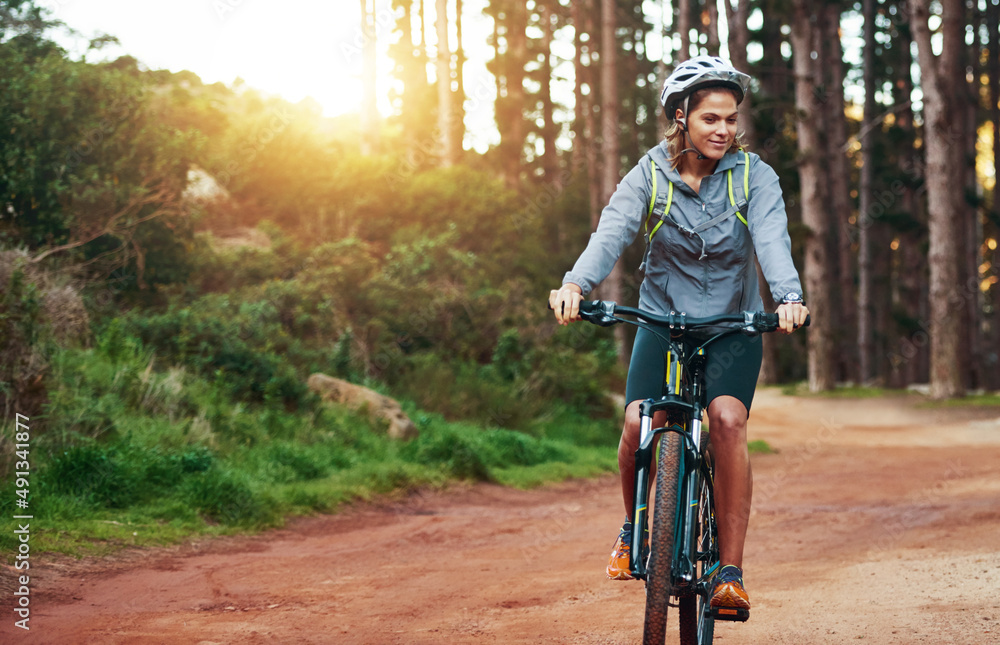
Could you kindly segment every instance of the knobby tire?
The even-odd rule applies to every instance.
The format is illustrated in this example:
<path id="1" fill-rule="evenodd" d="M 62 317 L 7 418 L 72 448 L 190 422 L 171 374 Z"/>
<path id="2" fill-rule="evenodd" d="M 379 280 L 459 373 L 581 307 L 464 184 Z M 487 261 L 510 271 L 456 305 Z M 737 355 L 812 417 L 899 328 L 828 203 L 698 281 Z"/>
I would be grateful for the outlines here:
<path id="1" fill-rule="evenodd" d="M 703 432 L 701 444 L 705 464 L 702 469 L 699 487 L 699 507 L 696 540 L 699 552 L 709 556 L 702 560 L 697 573 L 700 578 L 718 562 L 717 528 L 714 515 L 714 493 L 708 455 L 708 434 Z M 710 599 L 708 595 L 693 594 L 679 599 L 679 609 L 680 645 L 711 645 L 714 637 L 714 620 L 709 607 Z"/>
<path id="2" fill-rule="evenodd" d="M 674 534 L 678 504 L 679 470 L 682 442 L 682 438 L 677 432 L 667 432 L 661 437 L 657 469 L 654 513 L 650 531 L 650 554 L 647 567 L 645 619 L 643 645 L 664 645 L 665 639 L 668 604 L 671 588 L 671 563 L 674 546 Z"/>

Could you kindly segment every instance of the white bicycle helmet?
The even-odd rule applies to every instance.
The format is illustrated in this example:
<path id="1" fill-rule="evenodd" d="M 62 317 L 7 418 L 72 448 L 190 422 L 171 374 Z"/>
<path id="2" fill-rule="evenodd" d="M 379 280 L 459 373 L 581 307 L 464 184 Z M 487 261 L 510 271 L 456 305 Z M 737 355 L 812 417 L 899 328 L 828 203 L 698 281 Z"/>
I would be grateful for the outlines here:
<path id="1" fill-rule="evenodd" d="M 699 56 L 679 64 L 665 81 L 660 100 L 668 118 L 673 121 L 678 106 L 687 114 L 686 99 L 696 90 L 714 86 L 732 88 L 738 92 L 737 104 L 742 102 L 750 82 L 750 76 L 737 70 L 720 58 L 712 56 Z M 683 106 L 678 105 L 682 99 L 686 101 Z"/>

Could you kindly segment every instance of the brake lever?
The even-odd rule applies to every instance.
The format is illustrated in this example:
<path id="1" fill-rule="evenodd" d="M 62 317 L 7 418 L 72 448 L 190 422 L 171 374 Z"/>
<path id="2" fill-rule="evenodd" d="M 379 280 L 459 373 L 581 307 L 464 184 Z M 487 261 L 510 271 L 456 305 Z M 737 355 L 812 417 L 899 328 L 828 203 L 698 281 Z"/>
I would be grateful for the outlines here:
<path id="1" fill-rule="evenodd" d="M 609 327 L 621 322 L 614 317 L 615 303 L 611 301 L 601 301 L 595 300 L 588 303 L 581 303 L 580 312 L 580 317 L 587 321 L 602 327 Z"/>

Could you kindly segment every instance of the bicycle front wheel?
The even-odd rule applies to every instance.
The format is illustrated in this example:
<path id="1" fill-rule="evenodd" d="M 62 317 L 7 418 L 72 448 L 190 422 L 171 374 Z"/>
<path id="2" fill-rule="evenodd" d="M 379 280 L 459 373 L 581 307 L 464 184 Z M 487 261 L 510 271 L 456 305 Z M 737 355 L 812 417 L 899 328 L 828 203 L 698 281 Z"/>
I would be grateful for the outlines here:
<path id="1" fill-rule="evenodd" d="M 679 468 L 681 456 L 682 436 L 676 432 L 667 432 L 660 440 L 656 479 L 655 504 L 650 533 L 650 553 L 647 566 L 645 619 L 643 645 L 663 645 L 665 638 L 668 605 L 671 589 L 671 564 L 674 550 L 676 517 L 678 508 L 679 482 Z"/>
<path id="2" fill-rule="evenodd" d="M 697 593 L 680 599 L 679 605 L 680 639 L 681 645 L 711 645 L 713 641 L 715 617 L 711 614 L 709 581 L 719 565 L 717 529 L 714 509 L 713 474 L 707 449 L 708 441 L 707 436 L 703 434 L 702 442 L 704 459 L 698 483 L 698 506 L 696 534 L 697 553 L 695 554 L 698 564 L 698 578 Z"/>

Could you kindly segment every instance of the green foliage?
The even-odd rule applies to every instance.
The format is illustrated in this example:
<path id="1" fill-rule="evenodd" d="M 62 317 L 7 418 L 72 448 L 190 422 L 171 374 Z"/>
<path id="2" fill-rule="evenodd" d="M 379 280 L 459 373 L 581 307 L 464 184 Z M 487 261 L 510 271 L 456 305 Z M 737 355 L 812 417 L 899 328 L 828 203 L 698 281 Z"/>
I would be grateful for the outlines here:
<path id="1" fill-rule="evenodd" d="M 454 476 L 468 479 L 491 480 L 493 469 L 512 466 L 529 466 L 549 462 L 561 461 L 568 458 L 566 448 L 548 440 L 534 438 L 518 432 L 500 429 L 482 430 L 477 427 L 457 425 L 428 433 L 407 445 L 403 455 L 408 459 L 420 463 L 440 463 Z"/>
<path id="2" fill-rule="evenodd" d="M 752 454 L 773 454 L 778 452 L 764 440 L 754 440 L 748 442 L 748 451 Z"/>
<path id="3" fill-rule="evenodd" d="M 23 403 L 29 383 L 42 375 L 45 363 L 44 354 L 37 345 L 42 325 L 40 300 L 37 286 L 27 280 L 22 268 L 13 267 L 5 286 L 0 296 L 0 397 L 3 401 L 5 411 L 9 411 L 13 404 Z M 0 271 L 0 281 L 4 278 L 3 271 Z"/>
<path id="4" fill-rule="evenodd" d="M 306 389 L 303 381 L 279 355 L 281 350 L 294 343 L 275 321 L 276 310 L 265 303 L 247 303 L 234 307 L 241 314 L 235 319 L 222 315 L 230 306 L 226 298 L 206 303 L 215 307 L 171 308 L 163 314 L 148 316 L 130 316 L 126 322 L 131 332 L 145 344 L 153 347 L 169 361 L 184 364 L 200 374 L 219 379 L 236 396 L 243 400 L 259 402 L 267 400 L 281 401 L 287 406 L 300 406 L 306 397 Z"/>
<path id="5" fill-rule="evenodd" d="M 193 508 L 204 514 L 208 519 L 228 525 L 262 526 L 274 523 L 276 519 L 274 504 L 245 474 L 218 468 L 214 468 L 184 481 L 183 495 Z"/>
<path id="6" fill-rule="evenodd" d="M 439 415 L 422 413 L 406 404 L 421 431 L 418 439 L 404 444 L 391 441 L 366 420 L 338 408 L 313 404 L 289 413 L 271 403 L 239 402 L 223 384 L 174 367 L 153 368 L 158 359 L 118 321 L 107 325 L 94 349 L 59 349 L 53 357 L 53 385 L 45 415 L 33 422 L 38 429 L 32 443 L 32 509 L 47 520 L 38 538 L 45 548 L 74 551 L 95 538 L 132 545 L 133 532 L 113 528 L 140 525 L 144 543 L 175 539 L 191 532 L 261 528 L 275 525 L 287 513 L 329 511 L 351 499 L 459 478 L 529 485 L 576 475 L 602 473 L 614 468 L 613 446 L 618 436 L 605 421 L 601 430 L 580 428 L 594 422 L 565 420 L 567 430 L 552 430 L 553 434 L 594 438 L 595 448 L 579 448 L 576 441 L 446 421 Z M 0 487 L 0 511 L 12 513 L 13 480 Z M 1 536 L 0 546 L 7 545 L 10 536 Z"/>
<path id="7" fill-rule="evenodd" d="M 187 257 L 192 231 L 179 206 L 190 157 L 198 149 L 197 139 L 164 124 L 150 101 L 150 78 L 140 74 L 134 64 L 93 64 L 68 59 L 63 51 L 41 35 L 46 23 L 36 16 L 29 3 L 16 3 L 24 16 L 12 18 L 16 30 L 25 32 L 0 44 L 0 117 L 5 125 L 0 145 L 0 245 L 20 245 L 34 252 L 64 246 L 55 258 L 64 263 L 86 262 L 90 271 L 103 275 L 118 272 L 116 291 L 135 292 L 154 285 L 186 280 L 188 274 Z M 15 13 L 4 13 L 6 22 Z"/>
<path id="8" fill-rule="evenodd" d="M 157 448 L 146 449 L 124 442 L 108 445 L 89 443 L 76 445 L 54 456 L 39 474 L 42 484 L 42 499 L 49 494 L 70 496 L 94 508 L 121 508 L 140 503 L 147 503 L 173 490 L 185 475 L 205 472 L 212 468 L 216 458 L 213 453 L 202 447 L 192 447 L 180 452 L 164 452 Z"/>
<path id="9" fill-rule="evenodd" d="M 73 286 L 60 278 L 48 275 L 30 262 L 22 251 L 0 251 L 0 403 L 8 416 L 16 411 L 30 416 L 40 411 L 44 399 L 50 356 L 56 344 L 73 345 L 85 340 L 89 321 L 83 302 Z"/>

